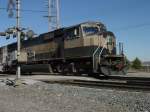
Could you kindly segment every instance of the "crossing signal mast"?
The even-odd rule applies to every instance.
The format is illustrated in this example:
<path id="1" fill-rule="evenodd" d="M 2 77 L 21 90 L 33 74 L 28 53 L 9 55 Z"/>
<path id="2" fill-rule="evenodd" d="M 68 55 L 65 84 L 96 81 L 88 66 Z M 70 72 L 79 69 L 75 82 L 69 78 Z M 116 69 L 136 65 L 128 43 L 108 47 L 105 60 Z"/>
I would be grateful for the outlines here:
<path id="1" fill-rule="evenodd" d="M 20 8 L 21 4 L 21 0 L 8 0 L 8 3 L 7 10 L 9 14 L 8 16 L 11 18 L 12 18 L 14 14 L 13 10 L 16 10 L 16 27 L 11 30 L 14 31 L 17 33 L 17 60 L 19 60 L 20 55 L 21 51 L 20 53 L 21 47 L 21 39 L 20 35 L 21 37 L 20 33 L 21 35 L 20 19 L 20 10 L 21 6 Z M 17 73 L 16 71 L 17 77 L 19 79 L 21 75 L 21 68 L 19 64 L 18 63 L 17 69 Z M 16 5 L 16 9 L 15 7 Z"/>
<path id="2" fill-rule="evenodd" d="M 48 16 L 43 16 L 46 17 L 48 18 L 48 27 L 49 31 L 56 30 L 54 29 L 59 29 L 60 27 L 60 0 L 47 0 L 46 3 L 47 4 L 49 5 L 46 5 L 48 9 Z"/>
<path id="3" fill-rule="evenodd" d="M 23 0 L 8 0 L 8 5 L 7 9 L 8 13 L 8 15 L 11 19 L 14 15 L 14 11 L 13 13 L 14 9 L 16 12 L 16 26 L 12 28 L 8 28 L 5 32 L 0 32 L 1 37 L 2 36 L 6 36 L 6 40 L 8 35 L 8 39 L 12 33 L 14 37 L 14 33 L 17 38 L 17 56 L 18 64 L 16 73 L 17 77 L 17 79 L 21 78 L 21 67 L 19 63 L 22 61 L 22 55 L 24 55 L 22 51 L 21 53 L 21 39 L 23 35 L 23 38 L 26 36 L 28 38 L 32 38 L 34 34 L 35 33 L 31 30 L 25 29 L 27 28 L 22 28 L 20 24 L 21 14 L 21 1 Z M 25 32 L 22 30 L 28 30 L 25 35 L 25 33 Z M 22 35 L 20 34 L 24 34 Z"/>

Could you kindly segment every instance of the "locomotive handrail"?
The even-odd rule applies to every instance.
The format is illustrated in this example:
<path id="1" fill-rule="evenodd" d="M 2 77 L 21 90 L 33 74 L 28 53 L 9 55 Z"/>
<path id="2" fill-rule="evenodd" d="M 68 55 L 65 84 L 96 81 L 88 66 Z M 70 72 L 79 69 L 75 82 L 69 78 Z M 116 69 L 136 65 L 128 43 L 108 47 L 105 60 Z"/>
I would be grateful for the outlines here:
<path id="1" fill-rule="evenodd" d="M 100 42 L 99 44 L 99 45 L 95 51 L 94 50 L 93 57 L 93 73 L 95 70 L 95 56 L 98 51 L 99 50 L 101 46 L 100 47 Z M 97 41 L 99 42 L 101 41 Z M 99 36 L 99 38 L 100 38 L 100 37 Z"/>
<path id="2" fill-rule="evenodd" d="M 99 55 L 99 64 L 100 62 L 102 53 L 104 49 L 104 47 L 103 47 L 100 52 Z"/>
<path id="3" fill-rule="evenodd" d="M 102 53 L 104 49 L 106 44 L 107 44 L 107 38 L 106 41 L 102 49 L 101 48 L 101 52 L 99 54 L 99 64 L 100 62 Z"/>
<path id="4" fill-rule="evenodd" d="M 93 73 L 95 69 L 95 55 L 100 48 L 100 47 L 99 45 L 95 51 L 94 50 L 93 57 Z"/>

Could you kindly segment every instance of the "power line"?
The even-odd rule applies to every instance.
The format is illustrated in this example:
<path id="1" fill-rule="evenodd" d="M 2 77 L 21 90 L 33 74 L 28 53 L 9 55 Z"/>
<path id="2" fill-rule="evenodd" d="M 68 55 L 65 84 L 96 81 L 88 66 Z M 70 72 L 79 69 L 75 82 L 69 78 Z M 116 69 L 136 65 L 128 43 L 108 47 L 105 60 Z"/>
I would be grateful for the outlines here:
<path id="1" fill-rule="evenodd" d="M 44 13 L 48 11 L 41 10 L 37 10 L 25 9 L 20 9 L 20 11 L 27 12 L 40 13 L 38 12 Z M 0 10 L 7 10 L 7 8 L 0 8 Z M 17 9 L 13 9 L 11 10 L 15 10 Z"/>
<path id="2" fill-rule="evenodd" d="M 114 29 L 120 31 L 129 30 L 136 29 L 144 27 L 150 26 L 150 23 L 144 23 L 142 24 L 138 24 L 124 27 L 116 29 Z"/>

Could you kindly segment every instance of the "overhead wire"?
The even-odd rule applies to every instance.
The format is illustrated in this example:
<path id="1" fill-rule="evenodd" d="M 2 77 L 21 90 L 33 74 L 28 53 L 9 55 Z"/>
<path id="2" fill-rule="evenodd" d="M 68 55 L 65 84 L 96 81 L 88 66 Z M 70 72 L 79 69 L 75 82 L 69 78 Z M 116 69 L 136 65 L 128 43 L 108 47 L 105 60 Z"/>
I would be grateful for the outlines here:
<path id="1" fill-rule="evenodd" d="M 44 13 L 48 11 L 41 10 L 37 10 L 25 9 L 21 9 L 21 11 L 26 12 L 30 12 L 37 13 L 41 12 L 39 13 Z M 7 10 L 7 8 L 0 8 L 0 10 Z M 15 10 L 17 9 L 12 9 Z"/>
<path id="2" fill-rule="evenodd" d="M 120 31 L 130 30 L 144 27 L 150 26 L 150 23 L 144 23 L 142 24 L 138 24 L 127 26 L 120 28 L 115 29 L 115 30 Z"/>

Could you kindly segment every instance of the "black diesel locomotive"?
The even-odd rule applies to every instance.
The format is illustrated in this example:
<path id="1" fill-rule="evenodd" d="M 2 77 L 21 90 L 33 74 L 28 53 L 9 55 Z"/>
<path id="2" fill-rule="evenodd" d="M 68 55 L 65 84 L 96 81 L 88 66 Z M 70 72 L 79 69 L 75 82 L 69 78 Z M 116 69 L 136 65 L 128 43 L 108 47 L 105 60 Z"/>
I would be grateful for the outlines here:
<path id="1" fill-rule="evenodd" d="M 63 73 L 77 73 L 94 74 L 113 75 L 120 74 L 118 75 L 126 74 L 126 68 L 125 57 L 123 53 L 117 55 L 116 48 L 116 39 L 114 34 L 106 29 L 105 25 L 99 22 L 85 22 L 71 27 L 63 28 L 50 32 L 42 34 L 35 38 L 21 41 L 21 56 L 18 62 L 16 56 L 17 43 L 14 43 L 0 48 L 0 72 L 8 72 L 15 71 L 17 64 L 21 64 L 22 72 L 32 72 L 45 71 Z"/>

